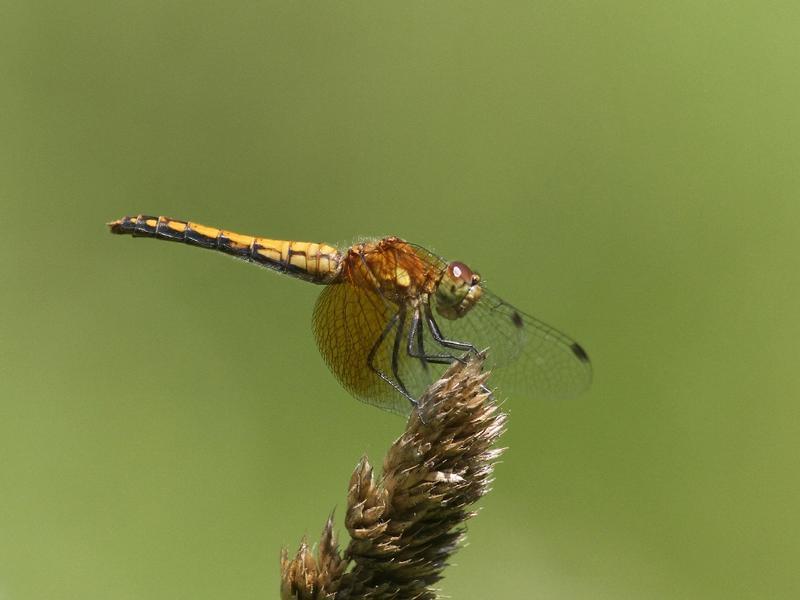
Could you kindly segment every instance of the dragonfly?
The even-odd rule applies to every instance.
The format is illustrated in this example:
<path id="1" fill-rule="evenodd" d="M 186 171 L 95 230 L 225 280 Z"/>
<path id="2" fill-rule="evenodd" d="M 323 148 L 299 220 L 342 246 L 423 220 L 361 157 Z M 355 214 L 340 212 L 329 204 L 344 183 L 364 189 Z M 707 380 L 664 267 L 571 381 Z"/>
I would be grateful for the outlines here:
<path id="1" fill-rule="evenodd" d="M 214 250 L 323 287 L 313 311 L 313 330 L 319 350 L 333 374 L 349 393 L 362 402 L 402 415 L 408 415 L 418 403 L 424 391 L 451 363 L 485 352 L 486 366 L 505 395 L 513 389 L 524 395 L 557 398 L 576 396 L 590 385 L 592 374 L 591 360 L 582 346 L 565 334 L 509 304 L 486 288 L 479 274 L 460 261 L 448 261 L 418 245 L 393 236 L 362 241 L 344 249 L 327 244 L 256 237 L 163 216 L 126 216 L 107 224 L 112 233 L 172 241 Z"/>

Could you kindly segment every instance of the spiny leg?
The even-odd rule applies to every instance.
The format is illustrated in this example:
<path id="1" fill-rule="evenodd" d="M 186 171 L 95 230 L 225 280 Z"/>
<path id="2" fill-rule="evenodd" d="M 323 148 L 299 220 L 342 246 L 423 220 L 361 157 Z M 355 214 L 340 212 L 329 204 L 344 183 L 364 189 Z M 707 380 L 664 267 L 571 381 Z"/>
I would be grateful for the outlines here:
<path id="1" fill-rule="evenodd" d="M 395 380 L 403 392 L 407 397 L 411 397 L 399 374 L 399 350 L 406 318 L 406 307 L 402 305 L 397 314 L 397 327 L 392 352 L 391 367 Z"/>
<path id="2" fill-rule="evenodd" d="M 448 339 L 444 337 L 434 318 L 429 304 L 425 304 L 425 310 L 426 322 L 434 340 L 443 347 L 472 353 L 476 355 L 480 354 L 476 347 L 471 343 Z"/>
<path id="3" fill-rule="evenodd" d="M 454 340 L 450 340 L 444 337 L 434 318 L 429 304 L 425 304 L 425 309 L 426 321 L 432 336 L 435 341 L 446 348 L 451 348 L 471 353 L 477 356 L 482 354 L 473 344 Z M 493 397 L 492 391 L 486 386 L 481 384 L 481 390 L 489 395 L 489 397 Z M 466 362 L 465 357 L 450 357 L 454 360 L 457 360 L 462 363 Z"/>
<path id="4" fill-rule="evenodd" d="M 418 358 L 422 364 L 424 368 L 427 372 L 429 363 L 436 364 L 450 364 L 459 359 L 451 354 L 426 354 L 424 347 L 424 341 L 423 336 L 424 332 L 424 328 L 420 326 L 420 309 L 418 306 L 413 313 L 411 325 L 409 329 L 407 348 L 407 352 L 411 357 Z"/>
<path id="5" fill-rule="evenodd" d="M 413 346 L 415 339 L 417 344 L 417 353 L 422 356 L 424 352 L 423 329 L 419 327 L 420 316 L 419 309 L 417 306 L 414 311 L 412 322 L 409 332 L 407 351 L 410 356 L 420 358 L 420 362 L 427 375 L 429 369 L 428 362 L 421 356 L 416 355 Z"/>
<path id="6" fill-rule="evenodd" d="M 391 331 L 399 322 L 405 318 L 404 309 L 401 309 L 388 321 L 381 334 L 373 345 L 367 357 L 367 363 L 369 368 L 398 392 L 411 402 L 415 408 L 418 404 L 418 400 L 411 396 L 405 388 L 405 386 L 389 377 L 383 370 L 374 365 L 374 359 L 377 352 Z M 392 363 L 393 370 L 396 370 L 396 352 L 393 352 Z M 395 342 L 395 348 L 399 345 L 396 337 Z"/>

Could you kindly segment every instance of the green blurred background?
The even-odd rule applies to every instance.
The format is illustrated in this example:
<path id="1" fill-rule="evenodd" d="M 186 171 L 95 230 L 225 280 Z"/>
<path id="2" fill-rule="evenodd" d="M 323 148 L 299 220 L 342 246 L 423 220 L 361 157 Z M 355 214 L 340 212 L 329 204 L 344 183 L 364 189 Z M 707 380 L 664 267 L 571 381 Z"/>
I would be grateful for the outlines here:
<path id="1" fill-rule="evenodd" d="M 360 236 L 397 234 L 476 267 L 504 298 L 575 335 L 594 357 L 595 381 L 589 394 L 565 404 L 510 397 L 508 447 L 493 488 L 441 588 L 453 598 L 796 598 L 800 593 L 798 304 L 800 227 L 800 6 L 795 2 L 566 2 L 458 3 L 52 2 L 0 3 L 0 200 L 5 250 L 0 255 L 0 599 L 277 598 L 279 548 L 318 533 L 334 505 L 340 530 L 348 476 L 363 452 L 378 463 L 403 421 L 352 400 L 331 377 L 314 346 L 309 320 L 318 288 L 193 248 L 109 236 L 103 223 L 129 213 L 163 214 L 264 236 L 349 243 Z"/>

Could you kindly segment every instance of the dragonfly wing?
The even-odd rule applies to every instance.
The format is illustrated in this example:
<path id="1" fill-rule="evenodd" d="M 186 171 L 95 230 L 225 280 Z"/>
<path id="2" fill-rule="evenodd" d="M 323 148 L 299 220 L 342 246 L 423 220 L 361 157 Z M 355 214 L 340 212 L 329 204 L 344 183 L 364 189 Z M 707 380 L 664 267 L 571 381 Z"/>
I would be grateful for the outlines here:
<path id="1" fill-rule="evenodd" d="M 420 361 L 407 355 L 407 341 L 410 324 L 410 314 L 401 327 L 401 319 L 394 320 L 399 310 L 397 305 L 387 301 L 376 291 L 344 283 L 327 285 L 316 302 L 313 319 L 313 327 L 318 347 L 330 369 L 345 388 L 360 401 L 400 415 L 409 415 L 412 403 L 381 377 L 376 370 L 380 370 L 394 381 L 393 356 L 400 379 L 414 398 L 418 398 L 432 379 L 431 370 L 424 369 Z M 369 355 L 375 349 L 370 367 Z"/>
<path id="2" fill-rule="evenodd" d="M 478 350 L 487 350 L 487 367 L 493 371 L 493 379 L 507 395 L 511 392 L 538 397 L 555 398 L 575 397 L 589 386 L 592 376 L 591 362 L 587 354 L 579 344 L 563 333 L 539 320 L 517 309 L 484 288 L 480 300 L 463 316 L 452 321 L 437 316 L 437 322 L 446 338 L 472 343 Z"/>

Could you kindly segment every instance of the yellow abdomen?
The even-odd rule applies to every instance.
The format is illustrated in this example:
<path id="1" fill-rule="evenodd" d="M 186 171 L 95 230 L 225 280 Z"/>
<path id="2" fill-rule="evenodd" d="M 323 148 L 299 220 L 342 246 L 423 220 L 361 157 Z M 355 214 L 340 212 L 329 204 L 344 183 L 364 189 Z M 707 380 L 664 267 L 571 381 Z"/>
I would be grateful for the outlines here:
<path id="1" fill-rule="evenodd" d="M 331 282 L 337 278 L 341 270 L 342 256 L 338 249 L 327 244 L 263 238 L 240 234 L 191 222 L 186 222 L 161 216 L 139 215 L 135 217 L 127 216 L 108 224 L 112 233 L 154 238 L 185 243 L 219 251 L 311 282 L 323 284 Z"/>

